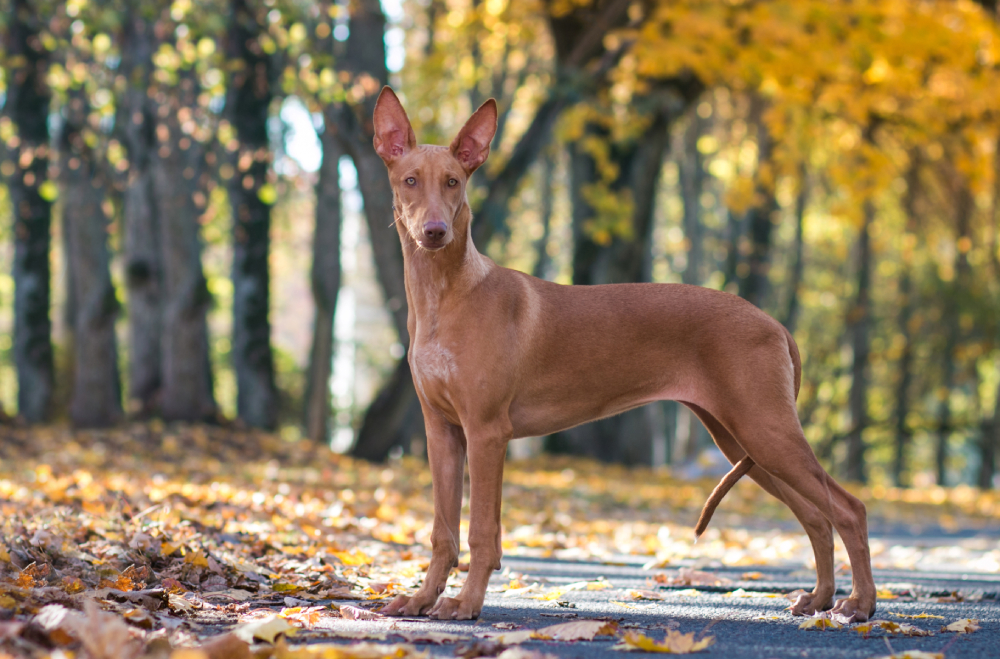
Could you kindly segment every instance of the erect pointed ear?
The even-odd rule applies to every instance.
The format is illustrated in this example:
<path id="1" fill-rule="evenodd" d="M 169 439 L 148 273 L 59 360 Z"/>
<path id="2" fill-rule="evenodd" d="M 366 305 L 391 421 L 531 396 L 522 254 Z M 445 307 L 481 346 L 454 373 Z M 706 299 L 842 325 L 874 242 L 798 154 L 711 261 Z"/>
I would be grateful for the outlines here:
<path id="1" fill-rule="evenodd" d="M 383 161 L 388 165 L 402 157 L 416 146 L 416 138 L 407 116 L 397 96 L 390 87 L 384 86 L 377 100 L 374 111 L 374 148 Z"/>
<path id="2" fill-rule="evenodd" d="M 485 162 L 489 154 L 491 141 L 497 129 L 497 119 L 498 115 L 496 101 L 491 98 L 484 103 L 469 119 L 451 144 L 450 149 L 455 158 L 460 162 L 466 171 L 470 175 Z"/>

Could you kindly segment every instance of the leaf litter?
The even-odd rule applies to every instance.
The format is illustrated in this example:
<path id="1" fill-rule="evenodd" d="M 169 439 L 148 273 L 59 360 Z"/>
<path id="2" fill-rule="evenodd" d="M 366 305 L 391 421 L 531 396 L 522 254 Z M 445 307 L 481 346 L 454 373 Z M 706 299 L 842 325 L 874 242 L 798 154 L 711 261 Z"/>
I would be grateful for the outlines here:
<path id="1" fill-rule="evenodd" d="M 414 592 L 427 565 L 432 515 L 429 472 L 422 461 L 406 458 L 387 467 L 353 460 L 304 441 L 288 442 L 277 436 L 218 427 L 164 425 L 154 422 L 103 432 L 76 432 L 56 427 L 1 429 L 0 457 L 0 641 L 13 643 L 21 656 L 45 656 L 45 647 L 67 648 L 82 659 L 127 658 L 157 648 L 215 659 L 243 657 L 250 641 L 272 647 L 259 657 L 423 657 L 414 644 L 458 643 L 471 637 L 384 629 L 361 631 L 334 628 L 336 621 L 383 622 L 376 610 L 397 594 Z M 506 468 L 503 518 L 506 554 L 594 560 L 613 565 L 620 554 L 655 556 L 646 567 L 659 571 L 683 561 L 714 561 L 730 567 L 802 564 L 812 557 L 803 533 L 753 533 L 743 528 L 713 528 L 695 545 L 689 527 L 715 483 L 684 481 L 647 470 L 642 473 L 568 458 L 545 457 Z M 930 511 L 970 525 L 988 522 L 1000 514 L 1000 499 L 955 488 L 925 495 L 904 491 L 864 492 L 872 516 L 892 514 L 899 522 L 925 520 Z M 576 620 L 542 629 L 511 631 L 505 659 L 541 659 L 543 654 L 517 647 L 513 634 L 553 642 L 587 641 L 610 632 L 605 621 Z M 752 485 L 743 482 L 719 512 L 731 527 L 744 515 L 788 520 L 788 512 Z M 512 580 L 502 594 L 574 606 L 562 598 L 573 591 L 614 589 L 609 581 L 599 580 L 552 587 L 526 578 Z M 671 594 L 700 594 L 698 588 L 725 587 L 732 581 L 710 572 L 680 566 L 652 576 L 650 586 L 685 588 Z M 628 631 L 619 645 L 656 652 L 696 651 L 709 641 L 671 630 L 662 642 Z M 910 569 L 935 564 L 934 549 L 872 545 L 876 559 Z M 990 572 L 1000 565 L 1000 550 L 969 548 L 947 554 L 950 563 Z M 304 632 L 353 641 L 348 645 L 294 645 Z M 650 589 L 625 592 L 633 602 L 662 600 L 665 592 Z M 466 650 L 474 656 L 496 640 L 480 639 Z M 947 631 L 975 631 L 975 620 L 964 625 Z M 614 602 L 629 610 L 656 606 Z M 748 571 L 744 580 L 761 579 L 761 572 Z M 372 643 L 400 637 L 405 644 Z M 465 577 L 453 572 L 453 587 Z M 751 596 L 737 588 L 729 596 Z"/>

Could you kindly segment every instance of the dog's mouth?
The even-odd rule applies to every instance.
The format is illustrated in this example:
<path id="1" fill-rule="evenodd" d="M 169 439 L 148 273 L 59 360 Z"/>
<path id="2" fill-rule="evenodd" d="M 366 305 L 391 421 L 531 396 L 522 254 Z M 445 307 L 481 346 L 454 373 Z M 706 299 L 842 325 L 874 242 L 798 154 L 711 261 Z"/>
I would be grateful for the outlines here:
<path id="1" fill-rule="evenodd" d="M 444 240 L 438 241 L 433 241 L 426 239 L 416 241 L 419 246 L 425 250 L 434 252 L 443 249 L 447 244 Z"/>

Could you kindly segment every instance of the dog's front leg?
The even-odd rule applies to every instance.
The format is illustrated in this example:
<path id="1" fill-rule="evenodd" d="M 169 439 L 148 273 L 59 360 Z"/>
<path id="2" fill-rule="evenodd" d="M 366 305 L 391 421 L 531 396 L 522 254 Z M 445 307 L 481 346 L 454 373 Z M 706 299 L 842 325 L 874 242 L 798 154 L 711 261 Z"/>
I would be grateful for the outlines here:
<path id="1" fill-rule="evenodd" d="M 432 557 L 421 588 L 412 596 L 400 595 L 381 612 L 386 615 L 418 616 L 427 614 L 444 590 L 451 569 L 457 565 L 459 546 L 460 521 L 466 449 L 466 442 L 462 429 L 447 422 L 431 409 L 423 407 L 426 422 L 428 458 L 432 474 L 434 509 L 434 521 L 431 535 Z"/>
<path id="2" fill-rule="evenodd" d="M 470 482 L 470 511 L 469 544 L 471 555 L 470 568 L 464 585 L 456 598 L 442 597 L 428 615 L 432 618 L 466 620 L 478 618 L 482 608 L 489 580 L 493 571 L 500 568 L 501 551 L 501 531 L 500 520 L 503 467 L 511 432 L 507 424 L 497 424 L 467 431 L 468 443 Z"/>

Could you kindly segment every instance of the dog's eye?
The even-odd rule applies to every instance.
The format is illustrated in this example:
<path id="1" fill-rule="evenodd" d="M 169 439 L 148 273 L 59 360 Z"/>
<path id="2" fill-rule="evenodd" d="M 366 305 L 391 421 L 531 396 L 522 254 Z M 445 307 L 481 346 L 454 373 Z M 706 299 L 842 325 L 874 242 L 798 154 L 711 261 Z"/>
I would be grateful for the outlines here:
<path id="1" fill-rule="evenodd" d="M 409 177 L 405 179 L 406 183 L 411 186 L 415 185 L 416 181 L 414 177 Z"/>
<path id="2" fill-rule="evenodd" d="M 450 178 L 448 181 L 448 185 L 449 187 L 453 187 L 457 185 L 458 181 L 454 178 Z"/>

